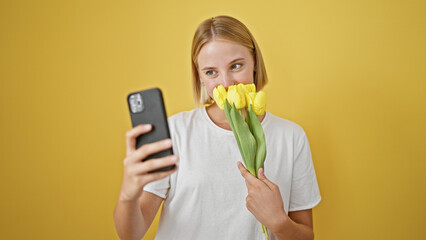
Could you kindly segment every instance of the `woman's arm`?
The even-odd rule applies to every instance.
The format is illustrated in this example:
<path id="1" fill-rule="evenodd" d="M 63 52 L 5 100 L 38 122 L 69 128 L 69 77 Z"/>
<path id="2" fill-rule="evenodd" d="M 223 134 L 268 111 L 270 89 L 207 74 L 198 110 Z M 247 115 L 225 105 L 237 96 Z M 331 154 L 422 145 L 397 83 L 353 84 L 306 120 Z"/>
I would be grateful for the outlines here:
<path id="1" fill-rule="evenodd" d="M 283 221 L 279 223 L 273 231 L 276 237 L 281 240 L 310 240 L 314 239 L 313 225 L 312 216 L 312 209 L 308 209 L 306 210 L 296 211 L 288 213 L 288 217 L 282 217 Z"/>
<path id="2" fill-rule="evenodd" d="M 142 195 L 139 200 L 127 200 L 120 197 L 118 201 L 114 210 L 114 221 L 117 233 L 121 240 L 131 240 L 135 239 L 140 240 L 145 234 L 149 228 L 163 200 L 163 199 L 151 193 L 144 191 Z"/>
<path id="3" fill-rule="evenodd" d="M 170 166 L 176 163 L 178 159 L 174 155 L 156 159 L 152 159 L 148 161 L 142 161 L 147 157 L 157 152 L 170 148 L 173 145 L 170 139 L 160 141 L 143 145 L 136 150 L 136 138 L 142 134 L 149 132 L 153 127 L 150 125 L 140 125 L 130 130 L 126 133 L 126 144 L 127 146 L 126 157 L 123 162 L 124 168 L 123 180 L 118 201 L 114 210 L 113 217 L 117 233 L 121 239 L 141 239 L 147 231 L 153 220 L 163 199 L 153 194 L 143 191 L 144 186 L 149 183 L 166 177 L 176 171 L 177 166 L 172 170 L 168 171 L 152 172 L 152 171 L 163 167 Z"/>

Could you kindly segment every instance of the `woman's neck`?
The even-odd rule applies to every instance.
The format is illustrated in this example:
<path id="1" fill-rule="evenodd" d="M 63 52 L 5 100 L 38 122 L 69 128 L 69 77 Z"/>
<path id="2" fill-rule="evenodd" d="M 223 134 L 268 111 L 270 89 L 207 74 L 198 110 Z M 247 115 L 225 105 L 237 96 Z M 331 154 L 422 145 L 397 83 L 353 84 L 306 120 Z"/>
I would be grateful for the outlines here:
<path id="1" fill-rule="evenodd" d="M 213 103 L 213 104 L 207 107 L 206 106 L 206 111 L 211 120 L 218 126 L 224 129 L 232 131 L 230 130 L 232 130 L 226 117 L 224 110 L 220 109 L 217 105 L 218 104 Z M 262 122 L 265 116 L 265 114 L 261 116 L 258 116 L 260 122 Z M 243 108 L 242 113 L 242 115 L 245 120 L 245 111 Z"/>

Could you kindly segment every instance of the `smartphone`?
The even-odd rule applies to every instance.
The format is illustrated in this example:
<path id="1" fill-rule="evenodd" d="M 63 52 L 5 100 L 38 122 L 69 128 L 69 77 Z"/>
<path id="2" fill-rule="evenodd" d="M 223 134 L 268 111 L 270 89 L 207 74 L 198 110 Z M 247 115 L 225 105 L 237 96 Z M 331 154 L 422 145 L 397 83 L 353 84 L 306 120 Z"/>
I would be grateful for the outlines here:
<path id="1" fill-rule="evenodd" d="M 166 112 L 162 93 L 159 87 L 131 93 L 127 96 L 127 100 L 132 124 L 133 127 L 143 124 L 152 124 L 152 131 L 137 137 L 136 147 L 138 148 L 145 144 L 159 141 L 167 138 L 171 138 L 169 130 Z M 161 158 L 173 154 L 172 148 L 148 156 L 144 161 L 156 158 Z M 152 172 L 172 170 L 175 166 L 175 165 L 153 170 Z"/>

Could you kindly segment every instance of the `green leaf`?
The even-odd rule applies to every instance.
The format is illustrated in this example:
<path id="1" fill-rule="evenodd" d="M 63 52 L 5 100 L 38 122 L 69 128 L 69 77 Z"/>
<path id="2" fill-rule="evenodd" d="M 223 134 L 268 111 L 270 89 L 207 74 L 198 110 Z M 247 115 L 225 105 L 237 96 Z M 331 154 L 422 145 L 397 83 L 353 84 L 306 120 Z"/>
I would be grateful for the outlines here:
<path id="1" fill-rule="evenodd" d="M 256 141 L 257 149 L 256 155 L 255 158 L 255 175 L 257 178 L 259 168 L 264 168 L 264 163 L 266 156 L 266 142 L 263 129 L 259 120 L 257 116 L 254 112 L 252 106 L 253 105 L 250 105 L 250 109 L 248 114 L 249 116 L 249 120 L 253 135 Z"/>
<path id="2" fill-rule="evenodd" d="M 225 113 L 226 116 L 233 132 L 237 142 L 237 144 L 241 152 L 241 144 L 239 139 L 235 134 L 235 129 L 234 122 L 230 115 L 231 107 L 227 99 L 225 99 L 224 109 Z M 244 158 L 243 159 L 244 161 Z"/>
<path id="3" fill-rule="evenodd" d="M 242 116 L 236 108 L 234 104 L 230 110 L 230 116 L 232 120 L 234 128 L 233 132 L 238 142 L 240 142 L 239 146 L 240 150 L 242 156 L 247 169 L 252 175 L 256 175 L 255 164 L 256 150 L 257 146 L 256 145 L 256 141 L 249 128 L 247 124 L 243 119 Z"/>
<path id="4" fill-rule="evenodd" d="M 250 121 L 250 117 L 248 108 L 245 108 L 245 121 L 249 127 L 251 133 L 253 133 L 252 127 Z"/>

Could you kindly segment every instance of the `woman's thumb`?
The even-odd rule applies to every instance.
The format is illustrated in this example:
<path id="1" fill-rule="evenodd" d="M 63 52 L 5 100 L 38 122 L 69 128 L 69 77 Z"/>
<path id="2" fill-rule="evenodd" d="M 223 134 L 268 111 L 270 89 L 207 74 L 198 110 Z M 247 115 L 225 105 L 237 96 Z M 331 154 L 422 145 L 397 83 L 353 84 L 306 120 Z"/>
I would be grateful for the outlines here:
<path id="1" fill-rule="evenodd" d="M 271 190 L 275 184 L 268 179 L 266 177 L 264 173 L 263 167 L 262 169 L 261 167 L 258 171 L 258 179 L 265 183 Z"/>

